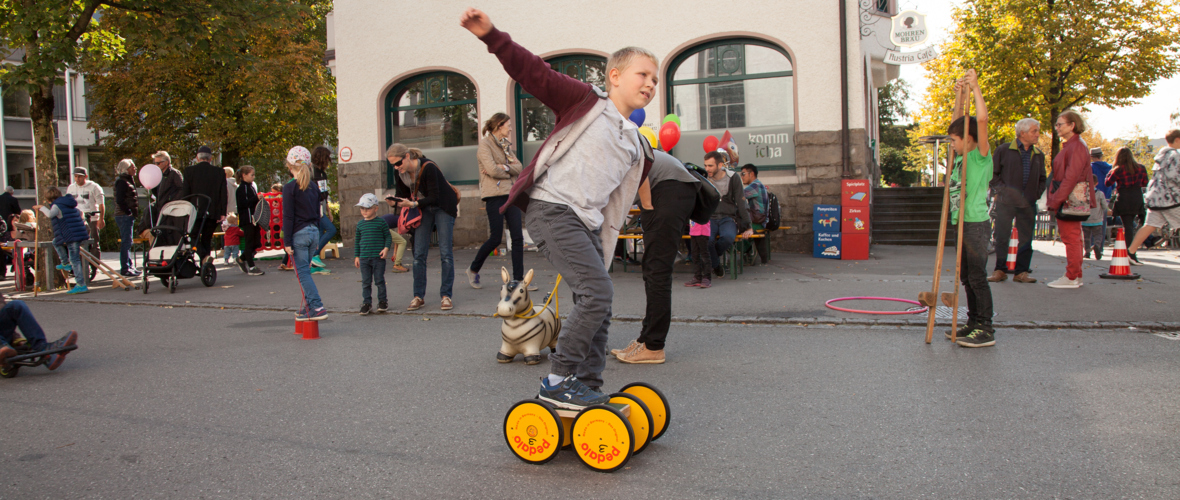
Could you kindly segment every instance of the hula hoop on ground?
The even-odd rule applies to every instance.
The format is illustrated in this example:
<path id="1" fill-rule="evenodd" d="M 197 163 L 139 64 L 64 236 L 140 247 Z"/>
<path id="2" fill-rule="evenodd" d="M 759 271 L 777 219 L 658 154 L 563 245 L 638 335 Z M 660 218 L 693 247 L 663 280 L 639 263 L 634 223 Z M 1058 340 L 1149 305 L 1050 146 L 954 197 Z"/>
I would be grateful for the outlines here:
<path id="1" fill-rule="evenodd" d="M 886 297 L 857 296 L 855 297 L 844 297 L 831 299 L 825 302 L 825 306 L 831 309 L 844 312 L 865 314 L 888 315 L 919 314 L 926 312 L 930 309 L 924 306 L 903 311 L 871 311 L 843 308 L 832 305 L 832 303 L 836 302 L 852 300 L 873 300 L 890 301 L 906 303 L 921 306 L 920 302 L 912 300 L 896 298 Z"/>

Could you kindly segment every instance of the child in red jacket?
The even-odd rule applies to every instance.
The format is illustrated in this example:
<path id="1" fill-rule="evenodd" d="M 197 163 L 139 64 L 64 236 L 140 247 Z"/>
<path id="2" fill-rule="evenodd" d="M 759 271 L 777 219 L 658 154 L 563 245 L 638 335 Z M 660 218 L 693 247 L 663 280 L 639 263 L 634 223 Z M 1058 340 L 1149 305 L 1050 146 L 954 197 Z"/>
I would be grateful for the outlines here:
<path id="1" fill-rule="evenodd" d="M 224 247 L 224 263 L 230 265 L 231 261 L 236 262 L 240 255 L 240 245 L 241 239 L 244 233 L 238 225 L 239 220 L 236 214 L 229 214 L 224 224 Z"/>

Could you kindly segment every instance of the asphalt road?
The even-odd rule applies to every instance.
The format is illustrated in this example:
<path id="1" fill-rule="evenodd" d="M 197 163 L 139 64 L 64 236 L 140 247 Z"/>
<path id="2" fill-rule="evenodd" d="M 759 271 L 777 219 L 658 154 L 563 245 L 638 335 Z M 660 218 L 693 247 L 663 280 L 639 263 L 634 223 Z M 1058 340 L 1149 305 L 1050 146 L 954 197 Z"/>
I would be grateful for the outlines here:
<path id="1" fill-rule="evenodd" d="M 335 313 L 321 325 L 322 340 L 298 340 L 290 313 L 240 310 L 34 301 L 30 305 L 52 338 L 69 328 L 80 330 L 80 346 L 59 370 L 24 369 L 17 378 L 0 380 L 0 419 L 9 427 L 0 452 L 0 498 L 553 498 L 1180 498 L 1180 437 L 1176 425 L 1180 407 L 1180 342 L 1141 330 L 1000 330 L 996 348 L 964 350 L 939 337 L 927 346 L 922 329 L 890 327 L 774 326 L 698 323 L 674 323 L 665 365 L 626 365 L 610 360 L 605 375 L 608 390 L 639 379 L 660 387 L 671 401 L 670 430 L 616 474 L 592 472 L 567 450 L 541 467 L 524 463 L 511 454 L 500 431 L 505 412 L 515 401 L 533 396 L 548 365 L 496 364 L 499 323 L 489 318 Z M 622 347 L 637 333 L 638 323 L 620 321 L 612 328 L 611 347 Z"/>

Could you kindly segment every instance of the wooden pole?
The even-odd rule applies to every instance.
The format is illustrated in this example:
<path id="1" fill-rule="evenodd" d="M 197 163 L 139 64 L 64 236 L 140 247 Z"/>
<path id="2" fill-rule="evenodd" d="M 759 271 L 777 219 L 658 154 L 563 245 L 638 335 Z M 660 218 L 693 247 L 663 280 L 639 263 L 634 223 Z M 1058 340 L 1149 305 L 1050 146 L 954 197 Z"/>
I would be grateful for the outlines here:
<path id="1" fill-rule="evenodd" d="M 936 260 L 931 291 L 919 293 L 919 302 L 929 308 L 925 343 L 931 343 L 936 317 L 935 317 L 938 301 L 946 231 L 949 212 L 949 178 L 953 165 L 954 152 L 952 146 L 948 143 L 948 157 L 951 161 L 947 165 L 947 173 L 943 180 L 944 190 L 940 221 L 938 240 L 936 244 Z M 935 161 L 935 175 L 937 167 Z"/>
<path id="2" fill-rule="evenodd" d="M 961 272 L 965 211 L 966 185 L 965 180 L 966 174 L 965 169 L 966 163 L 966 159 L 964 156 L 959 169 L 960 180 L 959 213 L 957 234 L 956 255 L 956 263 L 953 290 L 953 294 L 944 294 L 943 301 L 952 311 L 952 320 L 951 324 L 952 342 L 957 342 L 957 319 L 959 299 L 959 295 L 958 291 L 961 280 Z"/>

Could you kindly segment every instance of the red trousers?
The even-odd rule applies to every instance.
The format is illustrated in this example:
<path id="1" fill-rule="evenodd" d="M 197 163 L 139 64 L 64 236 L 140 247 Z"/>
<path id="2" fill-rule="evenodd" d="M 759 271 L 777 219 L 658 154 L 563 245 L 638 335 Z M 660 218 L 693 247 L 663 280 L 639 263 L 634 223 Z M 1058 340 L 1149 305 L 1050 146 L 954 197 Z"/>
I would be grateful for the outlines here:
<path id="1" fill-rule="evenodd" d="M 1082 267 L 1083 249 L 1081 221 L 1067 221 L 1057 220 L 1058 230 L 1066 251 L 1067 264 L 1066 268 L 1065 277 L 1069 279 L 1077 279 L 1082 277 Z"/>

